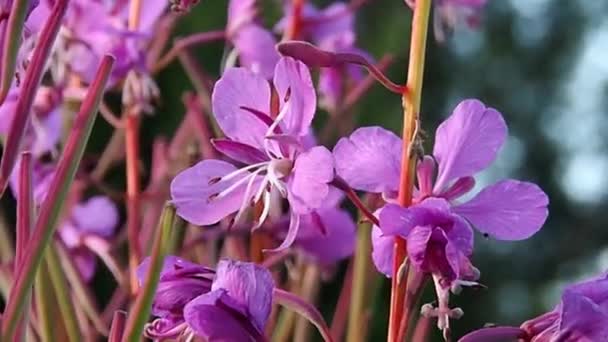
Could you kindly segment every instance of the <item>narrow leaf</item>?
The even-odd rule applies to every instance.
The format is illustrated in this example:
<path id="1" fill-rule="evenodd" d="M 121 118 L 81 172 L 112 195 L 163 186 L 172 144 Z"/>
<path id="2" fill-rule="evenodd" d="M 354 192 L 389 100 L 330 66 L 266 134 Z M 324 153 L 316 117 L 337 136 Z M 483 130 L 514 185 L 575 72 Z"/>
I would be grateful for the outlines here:
<path id="1" fill-rule="evenodd" d="M 326 342 L 331 342 L 332 340 L 330 330 L 322 316 L 316 308 L 301 298 L 289 292 L 275 288 L 273 295 L 273 298 L 275 302 L 295 312 L 309 320 L 318 330 Z"/>
<path id="2" fill-rule="evenodd" d="M 73 180 L 87 144 L 102 96 L 113 65 L 114 58 L 110 56 L 105 56 L 102 61 L 92 84 L 75 119 L 74 124 L 47 195 L 41 207 L 40 214 L 36 222 L 34 231 L 23 261 L 15 277 L 14 287 L 7 304 L 2 324 L 2 341 L 11 341 L 14 335 L 16 324 L 23 313 L 28 292 L 32 285 L 36 272 L 40 265 L 44 251 L 53 234 L 68 191 Z"/>
<path id="3" fill-rule="evenodd" d="M 1 55 L 0 72 L 0 106 L 4 101 L 9 91 L 14 78 L 18 52 L 22 40 L 23 30 L 29 6 L 30 0 L 13 0 L 4 36 L 0 41 L 4 43 L 0 48 Z"/>
<path id="4" fill-rule="evenodd" d="M 143 333 L 144 327 L 149 317 L 154 297 L 158 283 L 163 263 L 164 258 L 167 253 L 167 248 L 170 243 L 170 237 L 173 224 L 175 217 L 175 209 L 171 204 L 166 204 L 161 217 L 154 244 L 152 250 L 148 272 L 143 286 L 139 289 L 139 293 L 127 320 L 124 334 L 123 341 L 136 342 L 140 340 Z"/>
<path id="5" fill-rule="evenodd" d="M 39 38 L 30 63 L 15 107 L 15 111 L 6 140 L 0 164 L 0 195 L 4 193 L 11 173 L 14 167 L 19 150 L 30 116 L 31 109 L 43 75 L 47 60 L 50 54 L 67 8 L 68 0 L 57 0 L 43 28 Z M 16 2 L 29 2 L 21 0 Z"/>

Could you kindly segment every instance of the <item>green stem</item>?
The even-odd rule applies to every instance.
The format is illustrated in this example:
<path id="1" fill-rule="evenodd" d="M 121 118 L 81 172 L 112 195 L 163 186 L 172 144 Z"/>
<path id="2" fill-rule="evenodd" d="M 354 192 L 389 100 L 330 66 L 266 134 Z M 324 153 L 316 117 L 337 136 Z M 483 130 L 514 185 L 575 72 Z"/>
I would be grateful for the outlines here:
<path id="1" fill-rule="evenodd" d="M 53 311 L 54 303 L 50 278 L 47 268 L 43 267 L 38 269 L 35 282 L 36 283 L 35 290 L 35 295 L 39 330 L 41 336 L 41 340 L 50 342 L 57 341 L 54 332 L 56 328 L 53 324 L 53 319 L 54 313 Z"/>
<path id="2" fill-rule="evenodd" d="M 30 0 L 14 0 L 12 5 L 5 32 L 4 42 L 4 46 L 0 47 L 0 51 L 4 51 L 2 58 L 1 68 L 0 93 L 0 105 L 3 103 L 10 89 L 14 78 L 18 53 L 22 40 L 23 30 L 29 4 Z"/>
<path id="3" fill-rule="evenodd" d="M 45 259 L 49 276 L 55 293 L 55 297 L 58 303 L 60 313 L 66 329 L 69 341 L 74 342 L 79 342 L 82 338 L 74 306 L 68 285 L 59 260 L 55 246 L 51 243 L 45 254 Z"/>
<path id="4" fill-rule="evenodd" d="M 162 214 L 154 245 L 146 278 L 142 288 L 139 289 L 139 293 L 127 320 L 123 341 L 134 342 L 138 342 L 141 338 L 146 323 L 149 317 L 160 274 L 168 247 L 170 235 L 175 218 L 175 208 L 169 204 L 166 204 Z"/>
<path id="5" fill-rule="evenodd" d="M 365 308 L 366 298 L 366 293 L 368 293 L 368 277 L 370 262 L 370 257 L 372 249 L 371 242 L 371 223 L 364 221 L 358 224 L 356 251 L 354 259 L 354 270 L 352 283 L 351 304 L 349 314 L 349 320 L 347 334 L 347 342 L 365 341 L 365 336 L 361 335 L 360 328 L 363 323 L 363 316 Z M 363 219 L 363 214 L 359 216 Z"/>

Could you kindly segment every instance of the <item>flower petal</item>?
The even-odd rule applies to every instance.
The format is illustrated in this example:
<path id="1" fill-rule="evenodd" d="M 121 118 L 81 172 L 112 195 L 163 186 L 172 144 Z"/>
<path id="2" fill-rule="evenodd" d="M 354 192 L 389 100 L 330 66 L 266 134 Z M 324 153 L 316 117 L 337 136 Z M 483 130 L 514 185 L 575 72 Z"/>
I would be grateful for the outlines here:
<path id="1" fill-rule="evenodd" d="M 536 184 L 511 180 L 504 180 L 485 188 L 472 199 L 466 203 L 453 207 L 454 212 L 464 217 L 470 222 L 481 232 L 500 240 L 521 240 L 530 237 L 540 229 L 547 218 L 549 201 L 547 196 Z"/>
<path id="2" fill-rule="evenodd" d="M 227 32 L 230 34 L 235 32 L 239 27 L 245 24 L 249 23 L 255 18 L 256 14 L 256 0 L 230 0 L 228 6 Z"/>
<path id="3" fill-rule="evenodd" d="M 393 252 L 395 240 L 395 236 L 384 235 L 381 229 L 377 226 L 373 226 L 371 234 L 372 234 L 372 258 L 377 270 L 385 275 L 385 276 L 390 278 L 392 276 L 393 258 L 394 253 Z"/>
<path id="4" fill-rule="evenodd" d="M 407 251 L 411 264 L 419 270 L 429 271 L 428 266 L 429 261 L 427 257 L 427 248 L 431 239 L 434 229 L 429 226 L 417 226 L 411 230 L 407 237 Z"/>
<path id="5" fill-rule="evenodd" d="M 405 237 L 409 234 L 411 230 L 417 226 L 424 226 L 429 225 L 435 227 L 447 223 L 452 223 L 455 217 L 450 212 L 449 203 L 443 199 L 437 198 L 429 198 L 416 205 L 406 208 L 393 204 L 388 204 L 384 206 L 380 214 L 380 227 L 385 235 L 396 235 Z"/>
<path id="6" fill-rule="evenodd" d="M 568 336 L 568 341 L 604 341 L 608 340 L 608 308 L 603 308 L 589 298 L 575 292 L 566 290 L 562 296 L 562 309 L 559 330 L 564 336 Z M 561 340 L 557 337 L 556 340 Z"/>
<path id="7" fill-rule="evenodd" d="M 477 100 L 464 100 L 456 107 L 451 116 L 442 123 L 437 130 L 433 154 L 439 164 L 437 180 L 433 192 L 438 193 L 454 179 L 461 177 L 470 176 L 487 167 L 493 162 L 499 149 L 503 144 L 507 135 L 507 127 L 501 114 L 493 108 L 488 108 L 481 102 Z"/>
<path id="8" fill-rule="evenodd" d="M 288 199 L 293 211 L 299 214 L 306 214 L 312 209 L 320 208 L 329 194 L 329 187 L 328 183 L 332 181 L 334 177 L 334 161 L 331 152 L 322 146 L 316 146 L 298 156 L 295 161 L 291 176 L 288 182 Z"/>
<path id="9" fill-rule="evenodd" d="M 119 221 L 119 214 L 116 205 L 107 196 L 93 196 L 85 202 L 75 206 L 72 211 L 72 218 L 78 229 L 83 233 L 93 234 L 108 238 L 112 236 Z"/>
<path id="10" fill-rule="evenodd" d="M 268 160 L 268 158 L 263 152 L 258 149 L 253 147 L 246 144 L 226 139 L 212 139 L 211 143 L 219 152 L 236 161 L 246 164 L 253 164 L 263 162 Z"/>
<path id="11" fill-rule="evenodd" d="M 216 277 L 212 286 L 212 290 L 225 289 L 227 293 L 235 302 L 244 307 L 252 320 L 252 323 L 261 331 L 263 330 L 270 314 L 272 303 L 272 296 L 274 285 L 272 274 L 266 269 L 253 263 L 243 262 L 228 260 L 222 260 L 218 263 Z"/>
<path id="12" fill-rule="evenodd" d="M 239 55 L 240 65 L 248 69 L 266 79 L 271 79 L 278 61 L 280 57 L 275 47 L 277 42 L 271 32 L 255 24 L 247 24 L 240 28 L 233 38 L 232 41 Z"/>
<path id="13" fill-rule="evenodd" d="M 320 221 L 312 219 L 313 213 L 309 214 L 302 217 L 299 232 L 295 244 L 307 254 L 311 256 L 318 262 L 322 264 L 330 264 L 350 256 L 354 250 L 356 235 L 356 226 L 348 212 L 337 208 L 330 208 L 316 211 Z M 323 225 L 325 229 L 320 229 L 319 224 Z"/>
<path id="14" fill-rule="evenodd" d="M 282 109 L 285 105 L 289 105 L 288 112 L 281 122 L 281 126 L 286 133 L 299 136 L 303 136 L 309 133 L 310 126 L 316 110 L 316 96 L 315 91 L 308 68 L 305 64 L 290 57 L 282 57 L 276 65 L 273 83 L 276 88 Z"/>
<path id="15" fill-rule="evenodd" d="M 240 186 L 231 192 L 220 198 L 216 195 L 249 174 L 245 173 L 226 181 L 216 181 L 221 177 L 237 170 L 233 165 L 223 161 L 215 160 L 205 160 L 177 174 L 171 183 L 171 194 L 172 202 L 176 207 L 178 215 L 189 222 L 198 225 L 210 225 L 218 222 L 230 214 L 236 212 L 243 202 L 243 196 L 245 196 L 246 184 Z"/>
<path id="16" fill-rule="evenodd" d="M 398 190 L 402 147 L 402 140 L 391 132 L 380 127 L 364 127 L 358 129 L 347 138 L 340 139 L 333 150 L 336 166 L 336 172 L 342 178 L 353 188 L 359 190 L 378 193 Z"/>
<path id="17" fill-rule="evenodd" d="M 224 341 L 247 342 L 255 340 L 260 337 L 260 332 L 255 329 L 247 319 L 244 306 L 243 307 L 228 295 L 227 291 L 223 289 L 219 289 L 202 295 L 196 298 L 187 304 L 184 309 L 184 318 L 196 335 L 208 341 Z"/>
<path id="18" fill-rule="evenodd" d="M 520 328 L 516 327 L 504 327 L 499 327 L 483 328 L 472 332 L 464 336 L 457 341 L 460 342 L 487 342 L 491 341 L 496 342 L 514 342 L 518 341 L 526 336 L 526 332 Z"/>
<path id="19" fill-rule="evenodd" d="M 213 113 L 220 127 L 226 136 L 232 140 L 256 147 L 262 147 L 264 136 L 268 128 L 261 120 L 246 112 L 242 107 L 251 108 L 263 113 L 269 113 L 270 99 L 270 86 L 265 79 L 244 68 L 229 68 L 215 85 L 212 96 Z"/>
<path id="20" fill-rule="evenodd" d="M 263 251 L 267 252 L 277 252 L 282 251 L 288 248 L 292 245 L 296 238 L 299 230 L 300 222 L 301 215 L 294 213 L 293 210 L 290 213 L 290 217 L 288 229 L 285 237 L 282 243 L 277 247 L 273 249 L 265 250 Z"/>

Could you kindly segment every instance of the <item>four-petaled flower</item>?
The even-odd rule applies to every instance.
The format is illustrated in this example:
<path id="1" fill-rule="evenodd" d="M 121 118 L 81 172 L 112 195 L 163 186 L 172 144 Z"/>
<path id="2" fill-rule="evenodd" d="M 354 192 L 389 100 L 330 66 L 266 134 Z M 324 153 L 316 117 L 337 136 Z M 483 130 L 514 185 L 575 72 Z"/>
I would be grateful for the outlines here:
<path id="1" fill-rule="evenodd" d="M 226 156 L 245 166 L 239 169 L 232 164 L 221 160 L 205 160 L 183 171 L 175 177 L 171 184 L 171 197 L 179 215 L 191 223 L 199 225 L 211 225 L 236 212 L 235 223 L 253 203 L 262 203 L 262 209 L 256 226 L 260 226 L 269 214 L 272 196 L 278 194 L 287 199 L 290 205 L 290 226 L 285 240 L 276 250 L 284 249 L 290 246 L 296 237 L 301 216 L 321 207 L 330 190 L 329 184 L 334 178 L 333 158 L 330 151 L 321 146 L 315 146 L 310 135 L 310 127 L 316 108 L 316 98 L 309 72 L 305 65 L 290 58 L 282 58 L 276 66 L 272 88 L 263 77 L 243 68 L 230 68 L 216 84 L 212 96 L 213 111 L 217 122 L 228 139 L 218 139 L 213 141 L 215 147 Z M 273 101 L 272 92 L 276 92 L 277 101 Z"/>

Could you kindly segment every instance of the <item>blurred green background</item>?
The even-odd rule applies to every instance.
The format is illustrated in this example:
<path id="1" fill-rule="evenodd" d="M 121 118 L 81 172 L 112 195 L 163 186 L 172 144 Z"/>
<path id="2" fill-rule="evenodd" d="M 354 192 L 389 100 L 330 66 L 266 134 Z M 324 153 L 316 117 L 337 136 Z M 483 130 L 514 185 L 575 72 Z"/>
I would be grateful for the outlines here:
<path id="1" fill-rule="evenodd" d="M 427 150 L 431 151 L 434 129 L 461 99 L 475 97 L 502 112 L 510 128 L 510 137 L 493 166 L 477 178 L 479 187 L 505 177 L 511 177 L 538 183 L 550 196 L 550 216 L 542 231 L 529 240 L 509 243 L 489 240 L 477 234 L 474 263 L 482 272 L 481 281 L 489 289 L 478 291 L 466 290 L 459 296 L 453 296 L 453 305 L 463 307 L 465 316 L 453 324 L 455 338 L 488 322 L 518 325 L 523 321 L 551 308 L 557 301 L 564 284 L 608 269 L 608 156 L 608 22 L 608 1 L 570 0 L 490 0 L 479 30 L 460 27 L 446 43 L 440 45 L 430 36 L 428 48 L 422 107 L 423 128 L 428 132 Z M 357 13 L 358 45 L 378 59 L 387 52 L 397 57 L 388 72 L 392 80 L 405 80 L 411 12 L 400 0 L 372 0 Z M 192 87 L 177 62 L 159 76 L 163 104 L 157 115 L 146 120 L 144 134 L 149 138 L 159 131 L 170 133 L 184 114 L 179 95 Z M 401 99 L 376 85 L 356 108 L 359 125 L 381 125 L 398 133 L 401 126 Z M 227 1 L 203 1 L 194 12 L 181 20 L 177 31 L 179 35 L 224 27 Z M 385 280 L 375 298 L 375 309 L 370 327 L 370 341 L 385 340 L 390 282 Z M 224 45 L 215 44 L 196 49 L 196 55 L 206 70 L 217 75 Z M 332 312 L 339 288 L 339 278 L 322 291 L 323 312 Z M 269 27 L 281 16 L 279 2 L 266 0 L 264 18 Z M 316 124 L 321 127 L 326 116 L 320 114 Z M 434 295 L 428 290 L 425 300 L 431 301 Z M 314 1 L 319 7 L 330 3 Z"/>
<path id="2" fill-rule="evenodd" d="M 474 31 L 461 26 L 444 45 L 429 39 L 422 105 L 422 122 L 428 137 L 424 147 L 431 151 L 434 129 L 461 99 L 475 97 L 502 112 L 510 128 L 510 136 L 494 165 L 478 177 L 478 187 L 508 177 L 537 182 L 550 196 L 550 217 L 543 229 L 530 240 L 509 243 L 492 241 L 477 234 L 474 263 L 482 272 L 481 281 L 488 290 L 467 290 L 452 299 L 453 305 L 462 307 L 465 313 L 463 318 L 453 323 L 454 336 L 457 337 L 488 322 L 516 325 L 551 308 L 557 301 L 564 284 L 608 269 L 608 165 L 608 54 L 608 1 L 572 0 L 490 0 L 480 28 Z M 404 81 L 407 62 L 411 13 L 401 0 L 370 0 L 357 14 L 358 45 L 376 58 L 390 52 L 397 58 L 387 72 L 392 80 Z M 193 88 L 178 62 L 157 75 L 162 97 L 157 113 L 144 119 L 142 153 L 150 158 L 152 137 L 160 134 L 170 136 L 184 116 L 181 94 Z M 401 126 L 401 99 L 376 84 L 356 108 L 358 125 L 381 125 L 398 133 Z M 204 1 L 190 14 L 179 20 L 176 35 L 224 28 L 227 1 Z M 386 339 L 389 290 L 389 280 L 384 280 L 374 296 L 374 309 L 370 324 L 370 342 Z M 217 43 L 193 49 L 200 64 L 212 75 L 217 75 L 224 50 L 223 44 Z M 320 302 L 323 313 L 332 313 L 343 272 L 339 272 L 337 278 L 323 288 Z M 111 129 L 103 120 L 97 120 L 91 150 L 100 151 L 107 142 Z M 281 16 L 279 1 L 265 0 L 264 18 L 269 27 Z M 325 113 L 319 113 L 315 126 L 322 127 L 326 118 Z M 425 302 L 433 301 L 432 291 L 426 291 Z M 115 176 L 120 185 L 122 173 L 119 168 Z M 330 2 L 314 2 L 321 7 Z M 440 340 L 438 333 L 432 340 Z"/>

